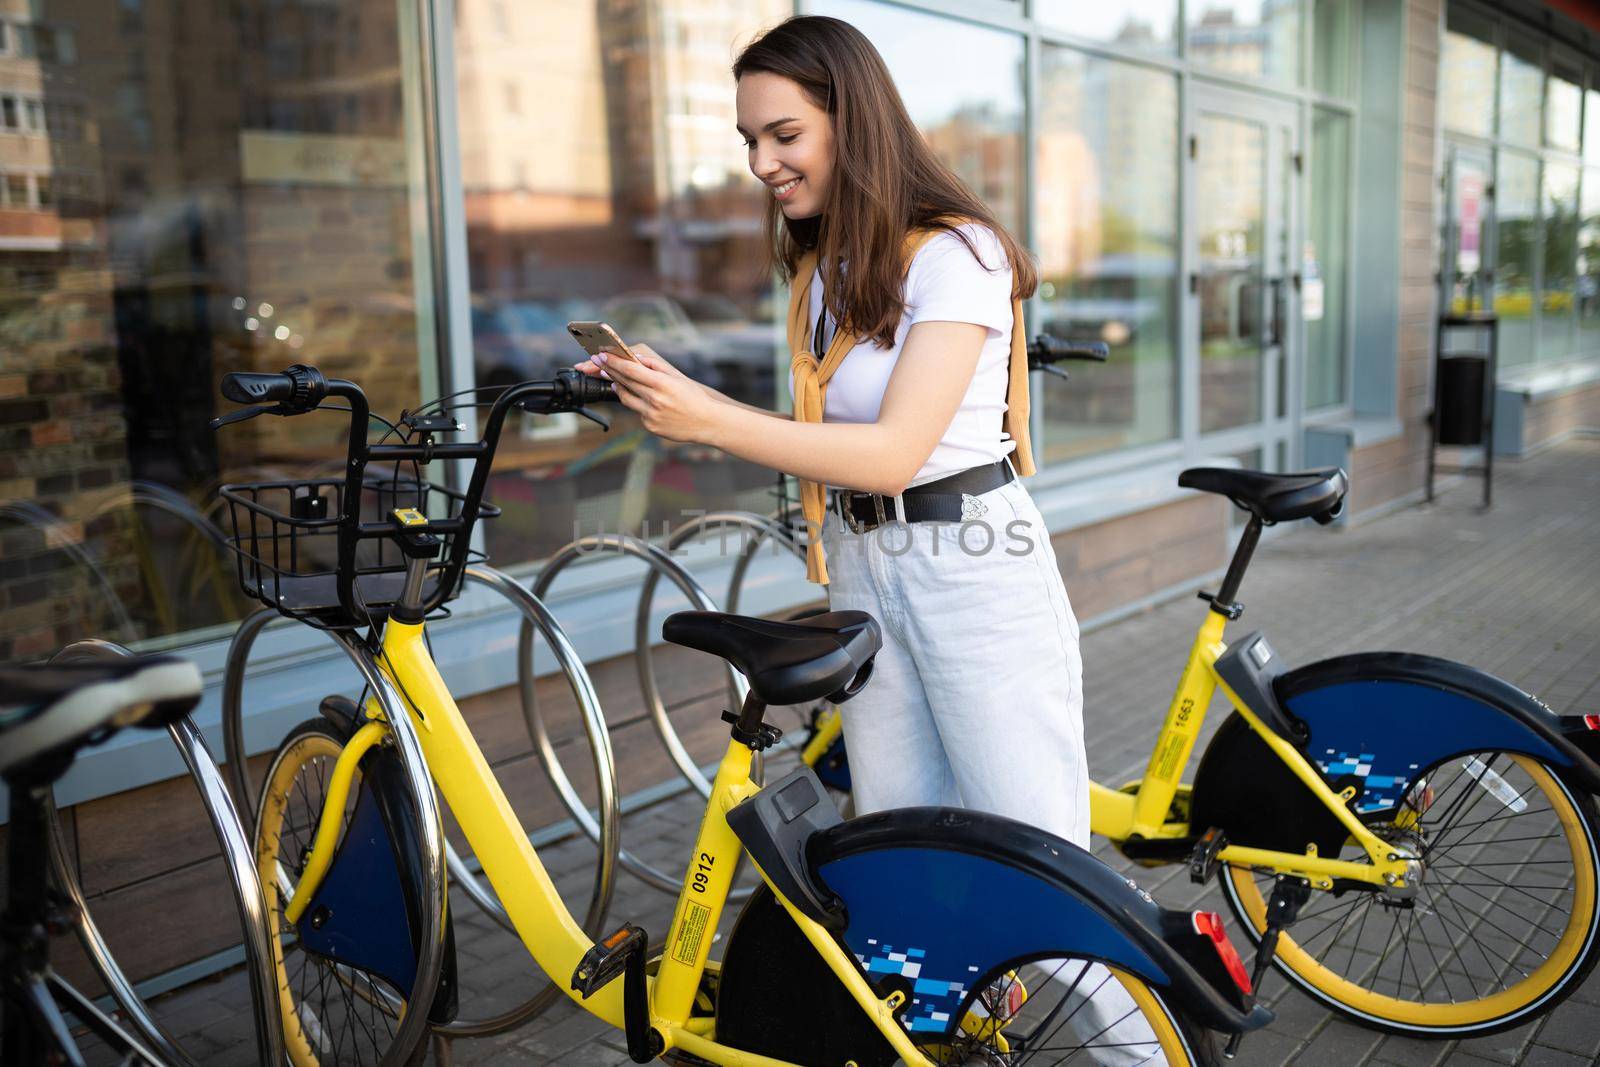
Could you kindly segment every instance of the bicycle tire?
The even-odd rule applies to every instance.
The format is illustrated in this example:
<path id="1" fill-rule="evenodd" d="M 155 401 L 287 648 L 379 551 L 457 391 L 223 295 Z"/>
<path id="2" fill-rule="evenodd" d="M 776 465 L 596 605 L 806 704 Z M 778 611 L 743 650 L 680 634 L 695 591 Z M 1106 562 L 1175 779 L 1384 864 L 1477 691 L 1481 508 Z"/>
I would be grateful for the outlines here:
<path id="1" fill-rule="evenodd" d="M 1600 819 L 1593 799 L 1564 780 L 1558 771 L 1527 755 L 1486 751 L 1454 755 L 1423 770 L 1420 778 L 1436 791 L 1427 803 L 1414 791 L 1390 822 L 1371 824 L 1381 835 L 1423 847 L 1425 871 L 1415 907 L 1388 906 L 1395 913 L 1374 923 L 1373 908 L 1384 908 L 1382 894 L 1356 893 L 1352 900 L 1326 904 L 1329 894 L 1314 894 L 1297 921 L 1280 938 L 1273 965 L 1298 988 L 1352 1021 L 1388 1032 L 1426 1038 L 1484 1036 L 1519 1026 L 1572 994 L 1600 958 Z M 1252 941 L 1260 944 L 1269 876 L 1234 867 L 1220 874 L 1224 897 Z M 1538 816 L 1551 833 L 1523 836 L 1537 827 L 1518 820 Z M 1551 917 L 1569 896 L 1572 904 L 1564 916 Z M 1530 801 L 1536 791 L 1549 806 L 1542 809 Z M 1344 858 L 1359 858 L 1353 845 L 1347 845 Z"/>
<path id="2" fill-rule="evenodd" d="M 398 991 L 375 982 L 370 975 L 326 962 L 305 950 L 283 916 L 297 874 L 315 836 L 331 767 L 350 739 L 350 732 L 324 718 L 306 720 L 288 732 L 266 768 L 255 823 L 253 843 L 267 904 L 279 1004 L 288 1061 L 296 1067 L 312 1067 L 349 1062 L 404 1064 L 411 1051 L 393 1044 L 409 990 Z M 344 814 L 347 821 L 356 805 L 358 791 L 353 784 Z"/>

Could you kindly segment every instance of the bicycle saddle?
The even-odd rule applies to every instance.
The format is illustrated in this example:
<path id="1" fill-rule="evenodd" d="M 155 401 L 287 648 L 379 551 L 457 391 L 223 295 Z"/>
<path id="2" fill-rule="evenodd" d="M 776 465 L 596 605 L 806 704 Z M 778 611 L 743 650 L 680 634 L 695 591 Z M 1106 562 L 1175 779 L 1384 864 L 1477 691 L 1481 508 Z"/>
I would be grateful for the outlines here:
<path id="1" fill-rule="evenodd" d="M 769 705 L 797 704 L 825 697 L 837 704 L 855 694 L 867 681 L 874 656 L 882 644 L 879 626 L 869 614 L 859 611 L 836 611 L 786 623 L 717 612 L 682 611 L 665 619 L 661 634 L 667 641 L 724 657 L 745 676 L 755 697 Z"/>
<path id="2" fill-rule="evenodd" d="M 124 726 L 164 727 L 192 709 L 201 697 L 201 674 L 192 663 L 173 656 L 132 658 L 104 663 L 77 663 L 46 666 L 0 666 L 0 775 L 7 775 L 40 756 L 51 753 L 68 755 Z"/>
<path id="3" fill-rule="evenodd" d="M 1178 481 L 1179 486 L 1227 496 L 1236 506 L 1252 513 L 1268 524 L 1311 517 L 1326 525 L 1339 515 L 1348 486 L 1347 476 L 1341 468 L 1325 468 L 1306 472 L 1277 474 L 1253 470 L 1221 468 L 1192 468 L 1181 472 Z"/>

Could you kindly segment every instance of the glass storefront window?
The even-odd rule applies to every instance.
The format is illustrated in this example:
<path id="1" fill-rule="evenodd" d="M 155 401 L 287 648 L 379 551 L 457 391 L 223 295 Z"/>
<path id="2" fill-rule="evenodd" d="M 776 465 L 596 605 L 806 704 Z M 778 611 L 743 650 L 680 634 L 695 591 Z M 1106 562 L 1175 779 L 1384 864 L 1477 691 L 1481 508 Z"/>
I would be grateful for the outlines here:
<path id="1" fill-rule="evenodd" d="M 827 0 L 816 5 L 817 13 L 841 18 L 860 29 L 882 54 L 912 117 L 943 161 L 994 211 L 998 220 L 1020 239 L 1024 233 L 1023 121 L 1024 43 L 1018 35 L 866 0 Z M 951 64 L 948 53 L 957 41 L 962 61 Z"/>
<path id="2" fill-rule="evenodd" d="M 1301 309 L 1305 330 L 1305 404 L 1309 410 L 1341 403 L 1345 400 L 1346 364 L 1349 170 L 1351 145 L 1351 122 L 1348 115 L 1317 107 L 1313 115 L 1307 240 L 1302 257 Z"/>
<path id="3" fill-rule="evenodd" d="M 1441 51 L 1438 98 L 1441 124 L 1451 129 L 1483 137 L 1491 137 L 1494 131 L 1496 91 L 1496 50 L 1493 40 L 1493 28 L 1489 23 L 1451 5 Z"/>
<path id="4" fill-rule="evenodd" d="M 1544 80 L 1539 44 L 1509 35 L 1505 47 L 1500 54 L 1499 110 L 1501 138 L 1536 146 L 1540 143 L 1541 123 L 1541 102 Z"/>
<path id="5" fill-rule="evenodd" d="M 1077 340 L 1104 340 L 1112 346 L 1107 364 L 1074 366 L 1070 383 L 1044 378 L 1044 459 L 1049 462 L 1172 438 L 1177 433 L 1177 358 L 1175 344 L 1178 230 L 1178 94 L 1174 75 L 1048 45 L 1041 50 L 1035 206 L 1040 277 L 1038 330 Z"/>
<path id="6" fill-rule="evenodd" d="M 1576 294 L 1576 262 L 1579 225 L 1578 208 L 1578 187 L 1579 171 L 1577 167 L 1547 162 L 1544 167 L 1541 195 L 1543 242 L 1543 268 L 1541 281 L 1539 342 L 1537 356 L 1540 361 L 1560 360 L 1572 355 L 1574 339 L 1573 311 Z"/>
<path id="7" fill-rule="evenodd" d="M 1318 92 L 1337 97 L 1352 96 L 1356 28 L 1359 24 L 1360 8 L 1343 0 L 1314 0 L 1312 72 L 1313 86 Z"/>
<path id="8" fill-rule="evenodd" d="M 1600 68 L 1594 68 L 1590 74 L 1590 88 L 1585 92 L 1583 152 L 1586 161 L 1592 163 L 1600 162 Z"/>
<path id="9" fill-rule="evenodd" d="M 1577 237 L 1575 300 L 1574 312 L 1577 330 L 1576 351 L 1588 355 L 1600 354 L 1600 169 L 1590 168 L 1582 174 L 1580 221 Z"/>
<path id="10" fill-rule="evenodd" d="M 1580 146 L 1580 117 L 1583 99 L 1581 71 L 1576 67 L 1553 62 L 1547 86 L 1545 120 L 1545 145 L 1577 153 Z"/>
<path id="11" fill-rule="evenodd" d="M 1197 65 L 1232 74 L 1292 84 L 1300 83 L 1300 40 L 1302 20 L 1302 0 L 1205 0 L 1188 5 L 1187 55 Z"/>
<path id="12" fill-rule="evenodd" d="M 1499 365 L 1505 369 L 1532 363 L 1535 357 L 1534 308 L 1535 268 L 1540 226 L 1539 205 L 1539 164 L 1536 158 L 1504 150 L 1500 156 L 1495 198 L 1497 242 L 1497 262 L 1494 283 L 1494 309 L 1499 317 Z"/>
<path id="13" fill-rule="evenodd" d="M 1177 46 L 1178 0 L 1128 0 L 1107 4 L 1086 4 L 1078 0 L 1037 0 L 1033 9 L 1039 20 L 1075 35 L 1132 49 L 1166 55 L 1175 54 Z"/>
<path id="14" fill-rule="evenodd" d="M 627 340 L 648 344 L 682 371 L 746 403 L 775 408 L 784 305 L 763 265 L 762 225 L 766 191 L 750 172 L 736 120 L 731 64 L 742 45 L 792 12 L 787 0 L 695 0 L 496 3 L 469 0 L 458 5 L 455 64 L 468 248 L 475 372 L 480 386 L 545 376 L 584 357 L 565 330 L 569 320 L 606 320 Z M 580 534 L 681 524 L 685 508 L 771 510 L 775 474 L 711 449 L 668 444 L 642 430 L 637 417 L 618 406 L 609 435 L 579 416 L 527 416 L 503 442 L 487 495 L 505 514 L 485 527 L 489 552 L 503 565 L 540 560 Z"/>
<path id="15" fill-rule="evenodd" d="M 241 0 L 187 10 L 175 34 L 167 10 L 125 3 L 114 19 L 98 6 L 35 3 L 29 27 L 9 24 L 11 49 L 0 58 L 0 115 L 13 132 L 0 139 L 5 196 L 0 208 L 0 605 L 0 660 L 33 659 L 81 637 L 170 644 L 238 618 L 248 608 L 235 584 L 233 564 L 216 546 L 218 484 L 341 470 L 348 419 L 337 414 L 255 419 L 212 432 L 207 420 L 238 407 L 218 397 L 218 380 L 228 371 L 274 371 L 301 361 L 364 384 L 378 413 L 415 405 L 428 352 L 420 347 L 412 261 L 420 193 L 408 184 L 400 13 L 411 8 L 362 0 Z"/>

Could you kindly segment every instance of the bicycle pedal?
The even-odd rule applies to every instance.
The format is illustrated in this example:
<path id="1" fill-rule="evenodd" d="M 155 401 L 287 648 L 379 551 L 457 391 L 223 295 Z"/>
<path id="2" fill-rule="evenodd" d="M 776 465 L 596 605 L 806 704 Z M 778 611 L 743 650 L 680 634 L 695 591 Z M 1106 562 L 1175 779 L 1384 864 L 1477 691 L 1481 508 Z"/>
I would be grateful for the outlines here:
<path id="1" fill-rule="evenodd" d="M 1215 875 L 1221 864 L 1218 854 L 1230 844 L 1224 831 L 1216 827 L 1211 827 L 1197 840 L 1189 860 L 1189 869 L 1191 881 L 1197 884 L 1205 884 Z"/>
<path id="2" fill-rule="evenodd" d="M 572 976 L 571 987 L 586 999 L 624 973 L 630 958 L 635 955 L 639 957 L 641 969 L 648 942 L 645 930 L 631 923 L 624 923 L 620 928 L 595 943 L 583 956 Z"/>

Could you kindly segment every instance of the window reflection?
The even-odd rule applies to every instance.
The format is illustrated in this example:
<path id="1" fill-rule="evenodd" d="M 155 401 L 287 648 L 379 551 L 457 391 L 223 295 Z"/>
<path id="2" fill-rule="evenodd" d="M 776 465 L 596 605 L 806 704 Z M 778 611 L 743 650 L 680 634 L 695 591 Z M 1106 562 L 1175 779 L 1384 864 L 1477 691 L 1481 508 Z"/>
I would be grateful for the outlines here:
<path id="1" fill-rule="evenodd" d="M 763 187 L 749 172 L 736 121 L 731 64 L 742 44 L 791 13 L 787 0 L 548 0 L 519 4 L 464 0 L 456 6 L 459 119 L 468 234 L 475 368 L 480 385 L 547 376 L 584 356 L 566 333 L 567 321 L 606 320 L 626 341 L 646 343 L 686 373 L 748 403 L 774 408 L 782 310 L 762 260 Z M 575 416 L 529 417 L 503 444 L 488 494 L 506 513 L 486 528 L 491 553 L 506 564 L 544 558 L 579 533 L 680 524 L 685 508 L 771 510 L 775 474 L 709 449 L 666 444 L 643 431 L 634 415 L 618 407 L 610 434 Z"/>
<path id="2" fill-rule="evenodd" d="M 1577 255 L 1575 266 L 1574 312 L 1578 331 L 1577 348 L 1579 352 L 1592 352 L 1600 348 L 1600 169 L 1588 169 L 1582 176 L 1580 223 L 1577 235 Z"/>
<path id="3" fill-rule="evenodd" d="M 1584 157 L 1590 163 L 1600 162 L 1600 88 L 1590 87 L 1585 94 L 1583 151 Z M 1600 73 L 1591 73 L 1591 85 L 1600 80 Z"/>
<path id="4" fill-rule="evenodd" d="M 1544 80 L 1538 44 L 1511 37 L 1500 55 L 1500 137 L 1537 146 L 1540 141 L 1541 98 Z"/>
<path id="5" fill-rule="evenodd" d="M 1494 308 L 1499 317 L 1499 364 L 1508 368 L 1532 362 L 1535 348 L 1533 320 L 1534 273 L 1539 233 L 1539 166 L 1536 159 L 1511 152 L 1501 152 L 1495 199 L 1497 218 L 1497 259 Z"/>
<path id="6" fill-rule="evenodd" d="M 308 362 L 367 385 L 376 411 L 392 412 L 418 398 L 419 358 L 412 281 L 413 214 L 402 135 L 403 92 L 396 5 L 362 0 L 246 0 L 228 5 L 41 1 L 9 6 L 0 56 L 0 174 L 0 581 L 0 660 L 41 656 L 74 639 L 95 635 L 128 643 L 178 635 L 237 618 L 245 607 L 209 524 L 219 482 L 303 473 L 340 459 L 347 422 L 337 415 L 258 419 L 213 433 L 206 421 L 233 406 L 216 394 L 221 374 Z"/>
<path id="7" fill-rule="evenodd" d="M 1174 76 L 1061 48 L 1045 47 L 1041 53 L 1040 118 L 1036 149 L 1038 253 L 1041 279 L 1038 329 L 1071 339 L 1107 341 L 1113 352 L 1107 365 L 1074 365 L 1070 383 L 1044 377 L 1044 458 L 1054 461 L 1167 439 L 1176 435 L 1175 295 L 1177 251 L 1177 90 Z"/>
<path id="8" fill-rule="evenodd" d="M 1441 53 L 1440 64 L 1439 106 L 1441 122 L 1447 127 L 1484 137 L 1492 136 L 1495 112 L 1495 85 L 1496 51 L 1492 41 L 1492 26 L 1451 8 Z"/>
<path id="9" fill-rule="evenodd" d="M 1306 342 L 1306 407 L 1315 408 L 1337 404 L 1345 401 L 1347 312 L 1346 277 L 1348 262 L 1348 180 L 1350 160 L 1350 118 L 1345 114 L 1317 108 L 1313 117 L 1310 177 L 1308 239 L 1302 254 L 1301 308 Z"/>
<path id="10" fill-rule="evenodd" d="M 1176 52 L 1178 0 L 1128 0 L 1107 4 L 1087 4 L 1077 0 L 1037 0 L 1034 8 L 1037 18 L 1076 36 L 1114 44 L 1132 49 L 1170 55 Z"/>
<path id="11" fill-rule="evenodd" d="M 1538 358 L 1542 361 L 1563 359 L 1573 351 L 1573 310 L 1575 299 L 1575 274 L 1579 225 L 1578 216 L 1578 168 L 1546 162 L 1542 182 L 1543 268 L 1539 308 L 1540 318 Z"/>
<path id="12" fill-rule="evenodd" d="M 1301 0 L 1195 0 L 1188 5 L 1187 54 L 1197 64 L 1227 73 L 1297 84 L 1300 75 Z"/>
<path id="13" fill-rule="evenodd" d="M 1558 63 L 1552 66 L 1547 88 L 1545 120 L 1545 144 L 1575 152 L 1580 146 L 1580 115 L 1582 104 L 1581 71 Z"/>
<path id="14" fill-rule="evenodd" d="M 1314 0 L 1313 24 L 1313 85 L 1317 91 L 1336 97 L 1351 96 L 1356 30 L 1360 13 L 1359 7 L 1343 0 Z"/>
<path id="15" fill-rule="evenodd" d="M 911 116 L 939 156 L 987 204 L 1000 222 L 1020 238 L 1023 231 L 1023 86 L 1024 46 L 1020 36 L 864 0 L 826 0 L 816 5 L 817 13 L 840 18 L 859 28 L 882 54 Z M 950 62 L 951 42 L 959 41 L 960 63 Z"/>

